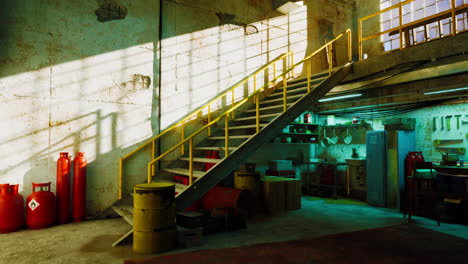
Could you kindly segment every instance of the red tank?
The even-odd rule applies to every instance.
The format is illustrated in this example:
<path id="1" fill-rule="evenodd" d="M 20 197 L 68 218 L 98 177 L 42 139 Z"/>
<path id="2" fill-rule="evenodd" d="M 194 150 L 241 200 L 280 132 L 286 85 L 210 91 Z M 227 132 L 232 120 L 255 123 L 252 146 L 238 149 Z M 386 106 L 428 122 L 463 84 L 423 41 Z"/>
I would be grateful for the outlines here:
<path id="1" fill-rule="evenodd" d="M 422 152 L 408 152 L 407 156 L 405 160 L 405 176 L 412 176 L 413 174 L 414 168 L 414 164 L 417 162 L 424 162 L 424 158 L 422 154 Z"/>
<path id="2" fill-rule="evenodd" d="M 70 201 L 70 168 L 71 162 L 67 152 L 60 152 L 60 156 L 57 162 L 56 189 L 57 205 L 56 210 L 57 208 L 57 222 L 60 224 L 66 223 L 69 221 Z"/>
<path id="3" fill-rule="evenodd" d="M 0 233 L 6 233 L 15 231 L 19 229 L 23 226 L 24 222 L 24 218 L 23 205 L 24 200 L 22 196 L 18 193 L 18 189 L 19 185 L 1 184 L 0 187 Z"/>
<path id="4" fill-rule="evenodd" d="M 51 190 L 51 182 L 47 183 L 32 183 L 32 193 L 27 197 L 26 204 L 26 222 L 27 226 L 31 229 L 40 229 L 45 228 L 51 226 L 55 222 L 56 216 L 55 200 L 55 196 Z M 37 192 L 36 188 L 41 188 Z"/>
<path id="5" fill-rule="evenodd" d="M 86 210 L 86 174 L 87 162 L 84 156 L 84 152 L 78 152 L 77 156 L 74 160 L 74 165 L 73 188 L 73 209 L 72 213 L 73 221 L 78 222 L 83 220 L 85 216 Z"/>
<path id="6" fill-rule="evenodd" d="M 206 158 L 215 159 L 220 159 L 219 151 L 208 151 L 206 157 Z M 204 167 L 204 171 L 207 171 L 211 169 L 217 163 L 205 163 Z"/>

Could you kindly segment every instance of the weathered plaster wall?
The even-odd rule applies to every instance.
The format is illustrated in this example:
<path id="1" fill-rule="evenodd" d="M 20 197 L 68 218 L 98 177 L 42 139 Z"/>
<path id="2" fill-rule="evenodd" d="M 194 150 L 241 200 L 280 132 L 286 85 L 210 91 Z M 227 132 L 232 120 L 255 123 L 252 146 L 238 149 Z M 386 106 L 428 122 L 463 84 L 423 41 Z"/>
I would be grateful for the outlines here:
<path id="1" fill-rule="evenodd" d="M 56 160 L 60 151 L 68 151 L 74 156 L 77 151 L 84 151 L 89 164 L 88 170 L 87 199 L 88 214 L 95 214 L 111 205 L 117 198 L 118 159 L 140 142 L 157 132 L 157 114 L 158 106 L 154 104 L 158 81 L 157 45 L 159 1 L 102 0 L 98 1 L 49 0 L 45 1 L 10 0 L 2 2 L 0 29 L 1 38 L 0 59 L 0 183 L 20 184 L 22 195 L 29 196 L 32 182 L 52 182 L 55 191 L 55 178 Z M 117 4 L 126 9 L 127 14 L 124 19 L 102 22 L 98 21 L 95 12 L 101 4 Z"/>
<path id="2" fill-rule="evenodd" d="M 196 108 L 223 91 L 261 66 L 281 54 L 290 50 L 296 51 L 296 61 L 304 57 L 307 41 L 307 8 L 303 7 L 288 15 L 282 15 L 273 10 L 269 0 L 190 1 L 186 0 L 165 0 L 163 4 L 162 54 L 161 93 L 162 128 L 166 127 L 182 117 L 189 111 Z M 238 99 L 253 89 L 252 82 L 247 89 L 236 91 L 235 97 Z M 258 78 L 258 85 L 262 82 L 264 78 Z M 227 97 L 227 102 L 231 103 L 231 98 Z M 213 109 L 221 105 L 212 105 Z M 278 72 L 282 70 L 279 64 Z"/>

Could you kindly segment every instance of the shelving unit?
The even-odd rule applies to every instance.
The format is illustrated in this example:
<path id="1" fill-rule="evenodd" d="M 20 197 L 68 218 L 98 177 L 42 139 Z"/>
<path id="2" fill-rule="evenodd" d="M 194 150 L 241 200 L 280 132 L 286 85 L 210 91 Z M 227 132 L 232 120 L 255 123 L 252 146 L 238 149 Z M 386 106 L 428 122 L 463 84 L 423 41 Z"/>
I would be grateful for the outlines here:
<path id="1" fill-rule="evenodd" d="M 311 123 L 298 123 L 294 122 L 284 128 L 282 133 L 270 143 L 293 144 L 305 144 L 318 143 L 319 141 L 320 129 L 320 125 Z"/>

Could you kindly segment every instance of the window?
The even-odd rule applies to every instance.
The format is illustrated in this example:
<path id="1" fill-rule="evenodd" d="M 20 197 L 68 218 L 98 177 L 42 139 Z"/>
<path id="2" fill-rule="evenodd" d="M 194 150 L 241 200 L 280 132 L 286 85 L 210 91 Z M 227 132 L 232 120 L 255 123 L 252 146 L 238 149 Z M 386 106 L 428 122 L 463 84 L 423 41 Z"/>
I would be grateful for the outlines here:
<path id="1" fill-rule="evenodd" d="M 403 40 L 402 42 L 404 46 L 410 46 L 436 39 L 453 34 L 452 25 L 451 0 L 415 0 L 402 6 L 402 24 Z M 400 48 L 400 36 L 398 27 L 400 19 L 399 14 L 399 8 L 398 6 L 385 12 L 380 15 L 380 28 L 381 32 L 388 30 L 395 29 L 381 36 L 381 40 L 384 51 L 391 51 Z M 468 0 L 455 0 L 456 14 L 456 33 L 468 30 L 468 23 L 467 19 L 468 15 Z M 380 0 L 380 9 L 382 10 L 408 0 Z"/>

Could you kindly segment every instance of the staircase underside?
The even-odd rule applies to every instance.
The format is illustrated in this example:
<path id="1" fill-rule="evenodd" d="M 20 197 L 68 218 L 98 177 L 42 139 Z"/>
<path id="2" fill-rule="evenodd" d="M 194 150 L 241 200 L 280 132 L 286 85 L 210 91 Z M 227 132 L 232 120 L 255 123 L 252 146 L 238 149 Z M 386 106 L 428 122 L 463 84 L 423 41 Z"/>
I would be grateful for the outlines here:
<path id="1" fill-rule="evenodd" d="M 229 138 L 233 140 L 246 140 L 237 147 L 230 147 L 230 153 L 227 157 L 218 159 L 198 158 L 194 159 L 195 162 L 201 162 L 216 163 L 208 172 L 193 170 L 193 176 L 197 178 L 190 187 L 182 184 L 176 184 L 176 211 L 181 211 L 203 197 L 205 193 L 211 189 L 240 165 L 253 153 L 260 147 L 276 136 L 281 133 L 282 128 L 289 124 L 302 113 L 313 108 L 317 101 L 342 81 L 348 75 L 352 72 L 352 63 L 336 70 L 330 77 L 323 77 L 317 78 L 322 81 L 312 89 L 312 93 L 306 94 L 307 88 L 307 82 L 293 80 L 288 86 L 288 95 L 288 109 L 284 112 L 272 114 L 261 113 L 261 119 L 266 118 L 273 118 L 268 124 L 262 123 L 261 129 L 257 134 L 251 135 L 234 135 Z M 112 208 L 126 221 L 133 226 L 133 203 L 131 197 L 117 202 Z M 260 102 L 261 111 L 267 111 L 271 109 L 278 109 L 282 110 L 282 100 L 267 98 L 282 95 L 281 89 L 274 92 Z M 165 171 L 177 175 L 189 175 L 188 169 L 180 168 L 166 168 Z M 256 126 L 249 125 L 231 126 L 229 130 L 252 129 Z M 248 116 L 236 118 L 234 121 L 238 122 L 251 121 L 256 117 Z M 201 150 L 224 150 L 224 147 L 200 147 L 198 146 L 194 149 Z M 132 234 L 132 229 L 121 238 L 115 242 L 113 246 L 117 245 Z M 223 140 L 224 136 L 212 136 L 205 140 Z M 187 161 L 187 157 L 183 157 L 179 160 Z M 273 103 L 279 103 L 275 106 L 267 106 Z M 245 113 L 251 113 L 253 110 L 246 110 Z M 291 99 L 298 100 L 292 103 Z M 318 81 L 313 81 L 310 83 L 315 83 Z"/>

